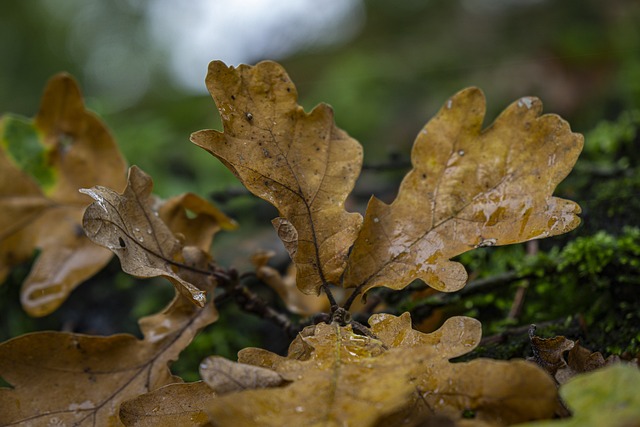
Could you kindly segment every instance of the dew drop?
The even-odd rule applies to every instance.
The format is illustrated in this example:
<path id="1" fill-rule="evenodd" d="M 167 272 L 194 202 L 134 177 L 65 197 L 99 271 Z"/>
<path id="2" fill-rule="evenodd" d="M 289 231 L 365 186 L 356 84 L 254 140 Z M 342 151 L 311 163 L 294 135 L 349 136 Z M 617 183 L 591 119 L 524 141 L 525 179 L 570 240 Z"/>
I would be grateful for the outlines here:
<path id="1" fill-rule="evenodd" d="M 295 412 L 300 413 L 304 412 L 304 408 L 301 406 L 296 406 L 295 408 Z"/>
<path id="2" fill-rule="evenodd" d="M 205 292 L 201 292 L 203 291 L 195 293 L 193 295 L 194 300 L 198 301 L 196 302 L 204 303 L 206 300 Z"/>
<path id="3" fill-rule="evenodd" d="M 147 231 L 147 234 L 151 235 L 152 234 L 152 230 L 149 228 L 145 231 Z"/>
<path id="4" fill-rule="evenodd" d="M 447 109 L 451 109 L 452 107 L 452 100 L 448 100 L 447 105 Z"/>
<path id="5" fill-rule="evenodd" d="M 378 217 L 374 217 L 373 221 L 375 222 L 373 223 L 379 223 L 379 221 L 380 221 Z"/>
<path id="6" fill-rule="evenodd" d="M 144 238 L 141 236 L 136 239 L 140 242 L 144 242 Z"/>
<path id="7" fill-rule="evenodd" d="M 135 227 L 134 230 L 135 232 L 139 232 L 141 230 L 137 227 Z"/>
<path id="8" fill-rule="evenodd" d="M 459 156 L 463 156 L 465 155 L 465 151 L 463 150 L 459 150 L 458 153 Z"/>

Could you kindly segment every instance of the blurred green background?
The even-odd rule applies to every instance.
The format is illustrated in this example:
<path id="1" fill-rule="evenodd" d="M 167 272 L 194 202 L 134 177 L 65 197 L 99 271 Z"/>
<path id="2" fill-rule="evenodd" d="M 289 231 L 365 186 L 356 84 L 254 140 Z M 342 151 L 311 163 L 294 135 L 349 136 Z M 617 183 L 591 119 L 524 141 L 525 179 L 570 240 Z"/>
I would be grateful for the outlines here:
<path id="1" fill-rule="evenodd" d="M 273 58 L 285 66 L 298 89 L 301 104 L 308 110 L 321 101 L 333 105 L 338 125 L 364 144 L 366 169 L 356 187 L 350 209 L 361 210 L 372 192 L 389 203 L 407 166 L 410 147 L 417 132 L 451 95 L 468 85 L 481 87 L 487 96 L 487 126 L 505 106 L 525 95 L 542 98 L 546 112 L 559 114 L 570 122 L 574 131 L 586 134 L 586 149 L 574 172 L 558 191 L 583 205 L 585 225 L 569 235 L 541 242 L 538 256 L 526 256 L 524 246 L 490 251 L 475 251 L 464 258 L 473 279 L 528 268 L 522 275 L 538 274 L 528 298 L 531 303 L 514 323 L 555 319 L 563 314 L 546 310 L 552 300 L 561 300 L 567 316 L 588 313 L 603 292 L 611 299 L 611 287 L 621 282 L 613 275 L 625 273 L 631 303 L 622 316 L 640 307 L 633 255 L 640 244 L 633 228 L 639 226 L 637 216 L 640 109 L 640 3 L 634 0 L 334 0 L 330 1 L 204 0 L 187 2 L 116 0 L 105 2 L 29 0 L 0 3 L 0 111 L 35 116 L 46 80 L 58 71 L 68 71 L 80 82 L 88 105 L 107 122 L 130 164 L 136 164 L 154 177 L 156 193 L 166 198 L 189 190 L 217 200 L 221 208 L 240 222 L 240 231 L 220 237 L 213 250 L 222 265 L 248 269 L 247 254 L 266 247 L 284 253 L 268 222 L 277 212 L 247 195 L 228 196 L 242 187 L 217 160 L 188 141 L 190 133 L 205 128 L 221 128 L 218 114 L 204 86 L 207 62 L 218 58 L 232 64 Z M 28 319 L 18 304 L 19 284 L 28 266 L 17 270 L 0 290 L 0 339 L 46 327 L 101 333 L 136 330 L 135 318 L 154 311 L 171 299 L 172 287 L 159 281 L 138 282 L 119 272 L 116 260 L 93 281 L 78 288 L 59 312 L 43 319 Z M 224 308 L 226 316 L 198 339 L 199 354 L 217 353 L 232 357 L 237 349 L 250 344 L 284 350 L 274 330 L 232 308 Z M 485 333 L 499 331 L 516 289 L 512 286 L 489 298 L 461 301 L 461 311 L 487 318 Z M 566 249 L 566 244 L 580 236 L 586 240 L 561 260 L 548 254 Z M 618 350 L 638 350 L 639 336 L 632 334 L 621 339 Z M 550 271 L 577 278 L 562 288 Z M 614 253 L 606 259 L 584 259 L 588 251 Z M 243 334 L 224 327 L 235 323 L 241 317 Z M 623 250 L 630 261 L 612 268 Z M 565 307 L 577 292 L 578 306 Z M 598 324 L 598 314 L 590 313 L 586 320 Z M 585 263 L 599 267 L 580 271 Z M 127 316 L 112 316 L 120 310 L 127 310 Z M 637 317 L 619 322 L 636 323 Z M 381 163 L 393 166 L 379 171 Z"/>

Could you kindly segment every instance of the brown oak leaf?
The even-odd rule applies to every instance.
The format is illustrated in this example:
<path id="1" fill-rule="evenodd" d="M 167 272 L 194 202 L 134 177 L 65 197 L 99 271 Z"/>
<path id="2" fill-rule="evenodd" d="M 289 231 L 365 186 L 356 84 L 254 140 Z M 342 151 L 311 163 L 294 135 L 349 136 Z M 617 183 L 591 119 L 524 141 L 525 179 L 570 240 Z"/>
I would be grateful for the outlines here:
<path id="1" fill-rule="evenodd" d="M 390 206 L 375 198 L 370 199 L 361 230 L 350 254 L 344 280 L 344 287 L 359 287 L 363 292 L 378 285 L 400 290 L 415 279 L 421 279 L 436 290 L 451 292 L 458 290 L 466 284 L 467 274 L 462 265 L 449 259 L 477 247 L 511 244 L 568 232 L 578 225 L 580 209 L 576 203 L 551 196 L 558 183 L 570 172 L 583 146 L 583 136 L 571 132 L 568 124 L 558 116 L 550 114 L 540 116 L 543 104 L 536 98 L 522 98 L 505 109 L 489 128 L 482 130 L 486 99 L 478 88 L 470 88 L 457 93 L 421 131 L 414 144 L 411 157 L 413 168 L 403 180 L 396 200 Z"/>
<path id="2" fill-rule="evenodd" d="M 59 74 L 49 81 L 44 92 L 38 114 L 33 120 L 10 115 L 3 116 L 0 127 L 0 281 L 4 280 L 13 265 L 27 261 L 38 248 L 40 253 L 23 285 L 20 299 L 24 308 L 32 316 L 43 316 L 55 310 L 76 286 L 99 271 L 111 259 L 112 253 L 89 241 L 84 235 L 81 225 L 82 213 L 91 200 L 78 192 L 79 188 L 103 185 L 118 189 L 124 188 L 126 165 L 111 135 L 97 116 L 86 110 L 77 83 L 67 74 Z"/>
<path id="3" fill-rule="evenodd" d="M 297 91 L 282 67 L 274 62 L 263 62 L 253 67 L 242 65 L 235 69 L 215 60 L 210 64 L 206 82 L 222 118 L 224 133 L 211 130 L 204 130 L 193 134 L 191 140 L 218 158 L 239 178 L 249 191 L 274 205 L 279 211 L 281 216 L 273 220 L 273 224 L 297 267 L 297 286 L 303 293 L 318 293 L 324 283 L 338 283 L 345 267 L 347 255 L 362 222 L 360 214 L 346 212 L 344 208 L 345 199 L 353 187 L 362 164 L 362 149 L 359 143 L 335 126 L 332 109 L 323 103 L 307 114 L 297 103 Z"/>
<path id="4" fill-rule="evenodd" d="M 168 366 L 191 341 L 199 330 L 217 319 L 217 314 L 211 301 L 203 308 L 199 308 L 177 293 L 175 299 L 160 313 L 140 319 L 140 327 L 145 338 L 141 340 L 127 333 L 104 337 L 58 332 L 39 332 L 23 335 L 0 344 L 0 375 L 12 388 L 0 388 L 0 425 L 69 425 L 101 427 L 122 425 L 118 418 L 119 407 L 122 402 L 171 383 L 181 382 L 181 379 L 172 375 Z"/>
<path id="5" fill-rule="evenodd" d="M 161 219 L 155 207 L 155 200 L 151 193 L 153 185 L 151 178 L 136 166 L 132 166 L 129 171 L 128 184 L 124 192 L 120 194 L 108 188 L 100 187 L 80 190 L 96 200 L 86 210 L 83 221 L 83 225 L 88 237 L 95 242 L 108 248 L 119 257 L 123 271 L 138 277 L 150 277 L 163 276 L 170 280 L 179 292 L 199 306 L 204 306 L 207 291 L 213 288 L 214 278 L 207 269 L 209 255 L 197 246 L 186 246 Z M 174 215 L 172 225 L 178 224 L 178 229 L 183 232 L 188 223 L 176 220 Z M 205 239 L 205 243 L 210 241 L 211 229 Z M 204 244 L 198 238 L 196 244 Z"/>

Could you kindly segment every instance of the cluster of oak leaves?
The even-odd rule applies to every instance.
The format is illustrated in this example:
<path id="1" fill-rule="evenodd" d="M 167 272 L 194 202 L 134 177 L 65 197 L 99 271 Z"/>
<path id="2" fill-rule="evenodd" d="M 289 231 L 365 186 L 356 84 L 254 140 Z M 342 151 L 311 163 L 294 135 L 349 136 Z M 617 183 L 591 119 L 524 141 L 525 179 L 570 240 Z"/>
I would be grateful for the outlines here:
<path id="1" fill-rule="evenodd" d="M 454 316 L 433 334 L 414 331 L 409 315 L 374 314 L 365 330 L 355 330 L 332 300 L 333 322 L 306 327 L 292 342 L 286 358 L 255 347 L 240 351 L 237 363 L 212 355 L 199 366 L 203 381 L 188 384 L 171 374 L 169 366 L 202 328 L 216 321 L 216 285 L 237 280 L 232 271 L 215 264 L 209 251 L 216 231 L 237 225 L 204 199 L 190 193 L 164 201 L 152 195 L 152 178 L 133 165 L 126 176 L 126 165 L 108 131 L 97 117 L 85 109 L 77 84 L 64 74 L 50 80 L 34 120 L 5 114 L 0 125 L 0 281 L 18 264 L 29 260 L 37 248 L 40 252 L 21 290 L 21 305 L 34 317 L 54 311 L 77 285 L 97 273 L 116 253 L 125 272 L 140 277 L 166 276 L 175 286 L 176 297 L 162 312 L 140 319 L 143 340 L 124 333 L 106 337 L 57 332 L 40 332 L 23 335 L 0 344 L 0 375 L 11 387 L 0 388 L 0 425 L 185 426 L 500 426 L 535 421 L 528 426 L 594 425 L 625 426 L 640 425 L 639 394 L 631 391 L 640 381 L 638 368 L 608 361 L 561 336 L 547 341 L 533 336 L 534 361 L 477 359 L 459 364 L 449 360 L 474 350 L 482 335 L 478 320 Z M 412 169 L 404 178 L 395 201 L 390 206 L 372 197 L 364 215 L 346 212 L 344 205 L 362 165 L 362 147 L 335 125 L 331 108 L 321 104 L 307 114 L 297 103 L 296 89 L 283 69 L 273 61 L 235 68 L 212 61 L 206 82 L 222 117 L 224 132 L 205 130 L 192 134 L 192 141 L 222 161 L 251 192 L 273 204 L 281 215 L 272 222 L 293 261 L 298 295 L 331 294 L 331 288 L 351 288 L 356 296 L 380 285 L 399 290 L 418 278 L 440 291 L 453 292 L 466 285 L 466 269 L 449 259 L 476 247 L 516 243 L 567 232 L 579 225 L 578 204 L 551 196 L 558 183 L 571 171 L 584 143 L 558 115 L 541 115 L 542 104 L 536 98 L 522 98 L 505 109 L 489 128 L 482 130 L 486 102 L 478 88 L 465 89 L 452 97 L 418 135 L 411 154 Z"/>

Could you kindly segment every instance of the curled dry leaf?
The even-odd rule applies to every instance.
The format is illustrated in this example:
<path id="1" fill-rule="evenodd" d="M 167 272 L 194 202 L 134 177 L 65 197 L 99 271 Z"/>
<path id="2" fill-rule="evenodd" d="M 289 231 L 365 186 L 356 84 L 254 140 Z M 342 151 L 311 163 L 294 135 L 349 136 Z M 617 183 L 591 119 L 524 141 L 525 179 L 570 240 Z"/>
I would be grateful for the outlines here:
<path id="1" fill-rule="evenodd" d="M 113 139 L 103 123 L 93 114 L 86 110 L 77 84 L 69 75 L 61 74 L 52 78 L 45 89 L 38 114 L 33 120 L 11 115 L 4 116 L 0 122 L 0 282 L 5 278 L 11 267 L 30 258 L 36 248 L 40 253 L 23 285 L 20 299 L 24 308 L 32 316 L 43 316 L 55 310 L 76 286 L 99 271 L 110 259 L 112 254 L 103 248 L 95 245 L 84 236 L 81 225 L 82 213 L 91 200 L 77 192 L 79 188 L 104 185 L 121 190 L 125 185 L 125 163 Z"/>
<path id="2" fill-rule="evenodd" d="M 159 215 L 162 220 L 174 234 L 183 236 L 183 245 L 188 246 L 195 246 L 205 252 L 209 252 L 214 235 L 222 229 L 231 230 L 238 228 L 236 222 L 206 200 L 193 193 L 185 193 L 185 194 L 168 199 L 158 208 Z M 188 212 L 192 213 L 194 217 L 189 217 Z"/>
<path id="3" fill-rule="evenodd" d="M 465 354 L 473 349 L 480 340 L 481 330 L 479 322 L 471 318 L 457 317 L 450 319 L 437 331 L 426 335 L 412 329 L 409 314 L 398 317 L 387 315 L 375 315 L 370 318 L 371 331 L 378 339 L 354 334 L 350 327 L 321 324 L 306 330 L 292 343 L 287 358 L 259 349 L 245 349 L 239 353 L 239 361 L 273 370 L 293 383 L 277 390 L 254 390 L 231 394 L 211 401 L 209 405 L 211 420 L 222 426 L 239 424 L 249 426 L 303 425 L 326 426 L 351 425 L 398 425 L 418 419 L 449 420 L 456 423 L 471 413 L 475 418 L 475 425 L 498 426 L 551 416 L 554 412 L 557 395 L 553 381 L 536 365 L 525 361 L 506 362 L 480 359 L 465 363 L 450 363 L 449 359 Z M 241 402 L 254 402 L 249 408 Z"/>
<path id="4" fill-rule="evenodd" d="M 195 246 L 185 248 L 183 244 L 160 218 L 158 213 L 154 208 L 154 200 L 151 194 L 153 184 L 151 178 L 134 165 L 129 171 L 128 184 L 124 192 L 120 194 L 108 188 L 102 187 L 80 190 L 96 200 L 86 210 L 83 221 L 83 225 L 88 237 L 93 241 L 108 248 L 119 257 L 124 272 L 140 277 L 149 277 L 162 276 L 168 278 L 183 295 L 199 306 L 203 306 L 206 300 L 205 291 L 211 289 L 213 278 L 205 268 L 208 260 L 208 255 Z"/>
<path id="5" fill-rule="evenodd" d="M 403 181 L 396 199 L 390 206 L 373 197 L 369 202 L 362 227 L 349 258 L 344 280 L 344 287 L 360 287 L 363 291 L 380 285 L 400 290 L 415 279 L 421 279 L 437 290 L 450 292 L 460 289 L 466 283 L 467 275 L 462 265 L 449 259 L 476 247 L 511 244 L 568 232 L 579 224 L 580 207 L 573 202 L 550 196 L 558 184 L 570 172 L 583 146 L 583 136 L 571 132 L 568 124 L 556 115 L 540 115 L 543 106 L 537 98 L 523 98 L 509 106 L 487 130 L 481 130 L 486 107 L 484 97 L 479 89 L 472 88 L 456 93 L 417 136 L 411 155 L 413 168 Z"/>
<path id="6" fill-rule="evenodd" d="M 275 254 L 272 252 L 255 254 L 251 260 L 255 267 L 256 277 L 274 290 L 275 290 L 290 312 L 303 316 L 310 316 L 322 312 L 328 312 L 330 308 L 328 301 L 325 297 L 321 296 L 304 294 L 298 291 L 296 284 L 296 269 L 295 264 L 289 264 L 284 275 L 274 268 L 267 265 L 268 260 Z"/>
<path id="7" fill-rule="evenodd" d="M 530 329 L 530 338 L 533 355 L 530 359 L 552 375 L 558 384 L 563 384 L 575 376 L 584 373 L 592 371 L 605 366 L 620 362 L 619 356 L 609 356 L 606 360 L 600 352 L 593 352 L 580 345 L 579 341 L 570 340 L 563 336 L 558 336 L 550 338 L 543 338 L 533 335 L 534 329 Z"/>
<path id="8" fill-rule="evenodd" d="M 256 366 L 241 363 L 237 363 L 218 356 L 210 356 L 203 361 L 200 366 L 200 374 L 203 380 L 215 391 L 217 395 L 223 395 L 228 393 L 252 389 L 277 387 L 287 382 L 277 373 L 272 370 Z"/>
<path id="9" fill-rule="evenodd" d="M 193 383 L 178 383 L 170 384 L 125 402 L 120 407 L 120 420 L 127 427 L 198 427 L 210 426 L 208 417 L 204 410 L 206 403 L 217 396 L 208 385 L 202 382 Z"/>
<path id="10" fill-rule="evenodd" d="M 175 299 L 163 312 L 141 319 L 140 326 L 144 336 L 143 341 L 127 334 L 100 337 L 58 332 L 40 332 L 24 335 L 0 344 L 0 375 L 12 388 L 0 388 L 0 425 L 45 425 L 114 426 L 121 425 L 118 419 L 118 410 L 122 402 L 171 383 L 181 382 L 181 378 L 172 376 L 168 366 L 191 341 L 199 330 L 217 319 L 217 313 L 210 301 L 202 310 L 177 293 Z"/>
<path id="11" fill-rule="evenodd" d="M 345 199 L 353 187 L 362 164 L 362 149 L 359 143 L 335 126 L 332 109 L 323 103 L 307 114 L 297 103 L 297 91 L 282 67 L 274 62 L 263 62 L 253 67 L 242 65 L 237 68 L 229 67 L 218 61 L 210 63 L 206 83 L 222 117 L 224 133 L 207 129 L 193 134 L 191 140 L 217 157 L 241 180 L 248 190 L 274 205 L 282 215 L 272 222 L 297 266 L 297 287 L 306 294 L 318 293 L 323 283 L 338 282 L 345 266 L 348 251 L 354 240 L 362 221 L 360 214 L 346 212 L 344 208 Z"/>

